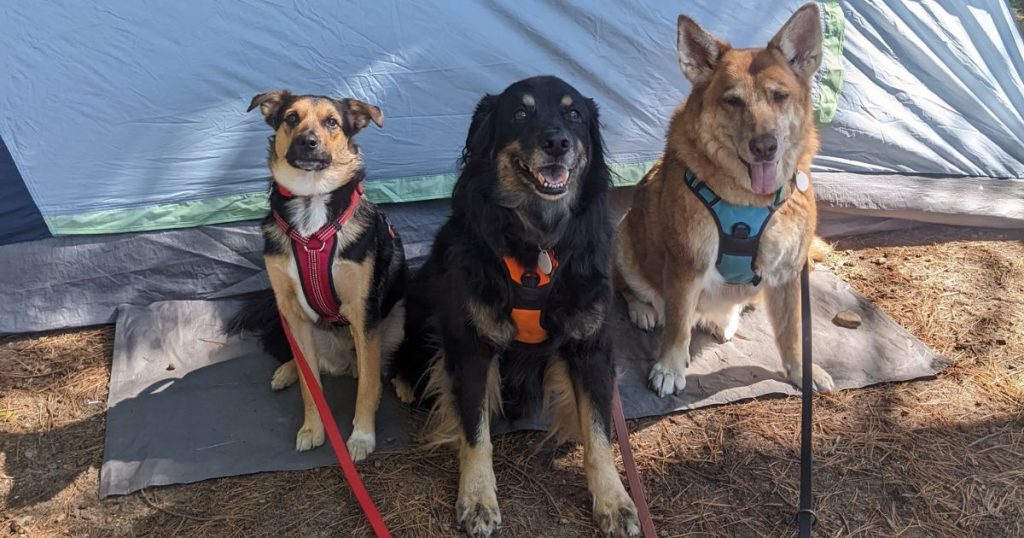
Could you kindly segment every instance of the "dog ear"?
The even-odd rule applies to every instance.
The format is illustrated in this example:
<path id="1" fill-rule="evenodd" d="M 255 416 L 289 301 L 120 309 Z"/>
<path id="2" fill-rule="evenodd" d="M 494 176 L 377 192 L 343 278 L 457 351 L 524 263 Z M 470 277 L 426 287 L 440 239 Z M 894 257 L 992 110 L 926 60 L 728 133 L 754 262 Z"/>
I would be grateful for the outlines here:
<path id="1" fill-rule="evenodd" d="M 248 113 L 258 106 L 268 125 L 276 129 L 279 122 L 275 119 L 282 104 L 287 98 L 291 97 L 291 93 L 286 90 L 273 90 L 257 95 L 252 99 L 247 109 Z"/>
<path id="2" fill-rule="evenodd" d="M 692 19 L 684 15 L 679 15 L 677 23 L 677 41 L 678 59 L 681 70 L 688 80 L 694 85 L 705 82 L 714 70 L 723 52 L 729 48 L 728 44 L 703 29 Z"/>
<path id="3" fill-rule="evenodd" d="M 371 121 L 379 127 L 383 127 L 383 114 L 379 107 L 351 98 L 340 99 L 341 108 L 346 124 L 350 130 L 349 136 L 354 135 L 367 126 Z"/>
<path id="4" fill-rule="evenodd" d="M 468 132 L 462 158 L 463 165 L 471 158 L 478 158 L 490 152 L 494 142 L 494 114 L 498 99 L 498 96 L 487 94 L 476 105 Z"/>
<path id="5" fill-rule="evenodd" d="M 802 79 L 807 80 L 814 76 L 821 63 L 822 57 L 822 43 L 823 39 L 818 6 L 814 3 L 807 3 L 797 10 L 770 41 L 768 46 L 778 49 L 785 57 L 796 75 Z"/>

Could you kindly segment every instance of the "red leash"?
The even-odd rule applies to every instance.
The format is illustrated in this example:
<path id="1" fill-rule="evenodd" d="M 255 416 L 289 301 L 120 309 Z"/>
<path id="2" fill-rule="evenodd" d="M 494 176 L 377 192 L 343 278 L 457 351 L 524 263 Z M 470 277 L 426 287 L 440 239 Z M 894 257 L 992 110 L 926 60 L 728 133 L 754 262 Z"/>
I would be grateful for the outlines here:
<path id="1" fill-rule="evenodd" d="M 285 318 L 281 315 L 282 326 L 294 356 L 295 361 L 316 406 L 330 444 L 343 471 L 346 480 L 369 522 L 377 538 L 387 538 L 391 537 L 386 525 L 366 489 L 353 462 L 321 389 L 314 376 L 305 358 L 295 341 Z"/>
<path id="2" fill-rule="evenodd" d="M 632 454 L 628 431 L 616 380 L 613 390 L 612 413 L 617 438 L 631 494 L 637 509 L 644 538 L 657 538 L 657 536 L 645 496 L 643 487 L 635 461 Z"/>

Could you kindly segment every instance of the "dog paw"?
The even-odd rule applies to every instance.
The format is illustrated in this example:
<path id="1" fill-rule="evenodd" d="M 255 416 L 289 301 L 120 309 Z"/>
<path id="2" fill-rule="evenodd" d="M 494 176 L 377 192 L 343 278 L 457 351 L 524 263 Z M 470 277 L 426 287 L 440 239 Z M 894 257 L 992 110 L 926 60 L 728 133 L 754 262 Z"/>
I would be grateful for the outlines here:
<path id="1" fill-rule="evenodd" d="M 298 431 L 296 438 L 296 451 L 302 452 L 307 451 L 320 446 L 324 443 L 325 435 L 323 425 L 317 422 L 315 426 L 304 424 L 302 428 Z"/>
<path id="2" fill-rule="evenodd" d="M 415 392 L 406 380 L 396 377 L 391 381 L 396 394 L 400 401 L 406 404 L 411 404 L 415 399 Z"/>
<path id="3" fill-rule="evenodd" d="M 271 386 L 272 390 L 279 391 L 295 383 L 298 379 L 298 372 L 294 359 L 278 366 L 272 377 Z"/>
<path id="4" fill-rule="evenodd" d="M 685 367 L 681 368 L 677 368 L 670 366 L 666 366 L 663 361 L 658 361 L 651 369 L 649 375 L 649 385 L 652 390 L 657 393 L 659 397 L 682 392 L 686 386 L 685 371 Z"/>
<path id="5" fill-rule="evenodd" d="M 827 393 L 835 390 L 835 384 L 830 374 L 818 365 L 812 365 L 812 371 L 813 391 L 818 392 Z M 802 388 L 802 368 L 798 366 L 790 371 L 788 376 L 790 381 L 798 388 Z"/>
<path id="6" fill-rule="evenodd" d="M 485 538 L 490 536 L 501 526 L 501 517 L 495 494 L 491 493 L 479 495 L 467 495 L 459 499 L 456 506 L 456 515 L 459 528 L 468 536 L 475 538 Z"/>
<path id="7" fill-rule="evenodd" d="M 626 493 L 622 492 L 614 498 L 603 501 L 595 500 L 594 513 L 595 521 L 603 535 L 612 538 L 628 538 L 640 536 L 641 528 L 636 508 L 633 502 Z"/>
<path id="8" fill-rule="evenodd" d="M 346 443 L 350 456 L 355 463 L 363 460 L 375 450 L 375 434 L 359 430 L 353 430 L 353 431 Z"/>
<path id="9" fill-rule="evenodd" d="M 655 308 L 650 304 L 639 301 L 633 300 L 628 302 L 628 309 L 631 322 L 637 327 L 643 330 L 647 331 L 655 329 L 659 324 L 657 312 Z"/>

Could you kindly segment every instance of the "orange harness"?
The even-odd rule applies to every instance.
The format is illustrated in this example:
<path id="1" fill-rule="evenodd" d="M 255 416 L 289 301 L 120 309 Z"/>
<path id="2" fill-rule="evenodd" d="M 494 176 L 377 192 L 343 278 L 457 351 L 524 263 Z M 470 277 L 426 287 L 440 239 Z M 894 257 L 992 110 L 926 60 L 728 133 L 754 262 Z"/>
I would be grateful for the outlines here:
<path id="1" fill-rule="evenodd" d="M 507 256 L 503 258 L 504 264 L 513 283 L 513 306 L 511 312 L 512 320 L 516 327 L 515 341 L 527 344 L 539 344 L 545 342 L 548 338 L 548 333 L 541 324 L 542 311 L 550 290 L 551 279 L 557 270 L 558 264 L 553 251 L 548 251 L 551 260 L 552 270 L 550 275 L 544 273 L 535 269 L 527 270 L 513 257 Z"/>

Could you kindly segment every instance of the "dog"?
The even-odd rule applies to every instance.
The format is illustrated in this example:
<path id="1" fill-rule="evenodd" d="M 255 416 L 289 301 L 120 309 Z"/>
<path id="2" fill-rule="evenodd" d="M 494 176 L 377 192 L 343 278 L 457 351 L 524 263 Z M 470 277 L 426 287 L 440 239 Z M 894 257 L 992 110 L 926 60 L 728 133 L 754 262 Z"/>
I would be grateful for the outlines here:
<path id="1" fill-rule="evenodd" d="M 596 104 L 561 79 L 545 76 L 517 81 L 498 95 L 485 95 L 474 110 L 461 161 L 462 169 L 452 194 L 452 215 L 438 232 L 426 263 L 411 279 L 407 299 L 406 338 L 395 357 L 392 381 L 400 399 L 433 402 L 427 425 L 432 441 L 457 446 L 460 475 L 455 519 L 468 536 L 489 537 L 501 524 L 492 459 L 490 421 L 499 414 L 513 418 L 542 409 L 548 411 L 562 439 L 578 435 L 584 447 L 585 471 L 598 527 L 608 536 L 634 536 L 640 534 L 636 509 L 618 477 L 610 444 L 612 395 L 615 376 L 607 317 L 612 305 L 612 229 L 607 200 L 611 179 L 605 160 Z"/>
<path id="2" fill-rule="evenodd" d="M 375 417 L 382 391 L 383 362 L 396 350 L 403 337 L 407 272 L 402 243 L 384 213 L 362 194 L 365 174 L 361 153 L 353 137 L 371 122 L 382 128 L 384 118 L 378 107 L 353 99 L 335 99 L 323 96 L 295 95 L 282 89 L 255 95 L 247 110 L 258 108 L 274 132 L 270 140 L 268 163 L 273 183 L 269 199 L 271 210 L 261 225 L 265 243 L 264 258 L 272 289 L 251 299 L 229 324 L 228 333 L 259 332 L 264 348 L 283 363 L 272 376 L 271 388 L 279 391 L 299 380 L 304 407 L 304 421 L 296 436 L 296 451 L 306 451 L 324 444 L 325 431 L 305 380 L 299 374 L 278 313 L 283 316 L 318 385 L 321 373 L 350 374 L 358 378 L 353 430 L 346 443 L 353 461 L 363 460 L 375 449 Z"/>
<path id="3" fill-rule="evenodd" d="M 813 189 L 810 184 L 810 163 L 819 146 L 812 115 L 811 82 L 821 62 L 822 35 L 817 5 L 810 3 L 798 9 L 763 49 L 737 49 L 705 31 L 690 17 L 679 16 L 677 42 L 680 68 L 693 87 L 690 95 L 676 110 L 670 122 L 664 154 L 636 187 L 632 207 L 621 220 L 616 234 L 615 285 L 627 301 L 631 322 L 645 330 L 665 325 L 659 356 L 649 373 L 649 386 L 661 396 L 680 392 L 685 388 L 692 328 L 703 327 L 723 342 L 732 339 L 739 326 L 741 313 L 762 291 L 788 379 L 798 387 L 802 383 L 799 272 L 808 259 L 817 219 Z M 817 391 L 833 391 L 835 383 L 827 372 L 815 364 L 812 378 Z"/>

